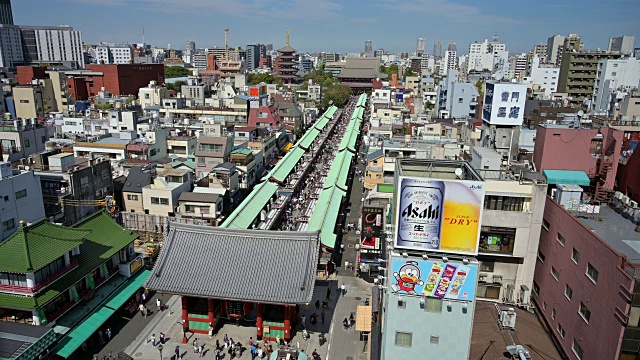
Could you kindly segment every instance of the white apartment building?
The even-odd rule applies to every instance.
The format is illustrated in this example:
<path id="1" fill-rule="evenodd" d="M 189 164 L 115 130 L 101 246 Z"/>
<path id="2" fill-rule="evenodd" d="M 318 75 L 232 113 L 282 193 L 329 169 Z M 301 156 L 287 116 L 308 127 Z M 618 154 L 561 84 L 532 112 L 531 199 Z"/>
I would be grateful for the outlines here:
<path id="1" fill-rule="evenodd" d="M 561 35 L 555 35 L 548 38 L 547 45 L 547 54 L 546 59 L 548 64 L 555 65 L 559 67 L 561 62 L 562 54 L 562 48 L 565 40 L 565 36 Z"/>
<path id="2" fill-rule="evenodd" d="M 486 38 L 483 43 L 472 43 L 469 47 L 469 57 L 467 65 L 467 73 L 474 71 L 493 70 L 494 66 L 494 53 L 500 51 L 505 51 L 507 45 L 495 42 L 489 43 Z"/>
<path id="3" fill-rule="evenodd" d="M 445 54 L 445 71 L 451 69 L 456 69 L 457 61 L 457 51 L 446 51 Z"/>
<path id="4" fill-rule="evenodd" d="M 144 110 L 151 106 L 162 106 L 162 100 L 169 97 L 167 88 L 163 86 L 159 86 L 156 81 L 151 81 L 147 87 L 141 88 L 140 87 L 138 96 L 142 109 Z"/>
<path id="5" fill-rule="evenodd" d="M 591 106 L 591 111 L 597 114 L 608 114 L 612 100 L 612 94 L 617 91 L 626 92 L 630 92 L 631 90 L 638 89 L 640 82 L 640 59 L 632 57 L 621 59 L 607 59 L 599 61 Z"/>
<path id="6" fill-rule="evenodd" d="M 104 45 L 97 46 L 95 50 L 96 52 L 96 63 L 113 64 L 130 64 L 133 60 L 133 52 L 131 46 L 127 45 L 103 44 Z"/>
<path id="7" fill-rule="evenodd" d="M 24 64 L 24 58 L 20 30 L 17 26 L 0 24 L 0 67 L 8 68 Z"/>
<path id="8" fill-rule="evenodd" d="M 163 171 L 163 175 L 155 178 L 152 184 L 148 185 L 142 188 L 143 205 L 146 214 L 165 216 L 174 216 L 178 209 L 180 195 L 184 192 L 191 190 L 192 181 L 189 176 L 189 170 L 183 169 L 167 169 Z"/>
<path id="9" fill-rule="evenodd" d="M 64 64 L 68 64 L 76 68 L 84 68 L 85 65 L 84 60 L 82 36 L 80 31 L 73 30 L 72 27 L 62 25 L 60 26 L 18 26 L 21 32 L 23 41 L 25 42 L 24 51 L 25 62 L 29 64 L 36 64 L 43 63 L 54 64 L 59 63 Z"/>
<path id="10" fill-rule="evenodd" d="M 546 65 L 541 65 L 540 57 L 534 57 L 533 59 L 529 79 L 528 77 L 527 82 L 536 85 L 540 85 L 544 91 L 544 99 L 551 99 L 551 94 L 557 91 L 557 87 L 560 68 L 558 67 L 553 67 Z"/>
<path id="11" fill-rule="evenodd" d="M 31 171 L 14 172 L 10 163 L 4 162 L 0 162 L 0 202 L 2 205 L 0 208 L 0 242 L 7 238 L 15 232 L 19 226 L 20 221 L 24 221 L 28 223 L 40 220 L 45 217 L 45 213 L 41 187 L 40 178 Z"/>

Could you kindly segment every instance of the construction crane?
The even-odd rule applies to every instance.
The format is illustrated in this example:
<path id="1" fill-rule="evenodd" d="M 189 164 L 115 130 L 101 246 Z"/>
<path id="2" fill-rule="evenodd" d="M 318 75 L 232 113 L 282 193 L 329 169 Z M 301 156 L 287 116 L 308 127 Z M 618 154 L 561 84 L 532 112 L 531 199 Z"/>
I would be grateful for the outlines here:
<path id="1" fill-rule="evenodd" d="M 53 199 L 49 198 L 44 200 L 45 204 L 50 204 L 63 206 L 71 206 L 78 207 L 82 206 L 97 207 L 103 207 L 107 210 L 110 215 L 116 214 L 119 210 L 117 205 L 112 196 L 106 196 L 105 199 L 95 200 L 77 200 L 61 198 L 62 199 Z"/>

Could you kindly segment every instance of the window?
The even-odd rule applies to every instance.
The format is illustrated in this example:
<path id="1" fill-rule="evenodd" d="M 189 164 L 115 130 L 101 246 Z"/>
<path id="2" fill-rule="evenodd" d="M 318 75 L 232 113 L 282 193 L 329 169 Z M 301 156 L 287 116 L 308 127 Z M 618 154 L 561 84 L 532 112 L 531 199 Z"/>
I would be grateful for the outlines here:
<path id="1" fill-rule="evenodd" d="M 547 305 L 547 303 L 543 301 L 543 306 L 542 307 L 544 311 L 546 311 Z"/>
<path id="2" fill-rule="evenodd" d="M 557 331 L 559 333 L 560 337 L 564 339 L 565 335 L 565 331 L 563 327 L 558 322 Z"/>
<path id="3" fill-rule="evenodd" d="M 484 208 L 489 210 L 512 211 L 522 212 L 524 208 L 524 204 L 526 199 L 523 197 L 497 196 L 491 195 L 485 196 Z"/>
<path id="4" fill-rule="evenodd" d="M 494 261 L 481 261 L 480 264 L 480 271 L 482 271 L 493 272 L 495 263 Z"/>
<path id="5" fill-rule="evenodd" d="M 160 204 L 163 205 L 169 205 L 169 199 L 167 198 L 160 198 Z"/>
<path id="6" fill-rule="evenodd" d="M 579 263 L 580 253 L 576 248 L 573 248 L 572 253 L 572 261 L 576 264 L 578 264 Z"/>
<path id="7" fill-rule="evenodd" d="M 588 267 L 586 275 L 591 279 L 594 284 L 597 284 L 598 278 L 599 273 L 598 272 L 590 263 L 588 263 Z"/>
<path id="8" fill-rule="evenodd" d="M 573 340 L 572 350 L 574 353 L 578 358 L 578 359 L 582 359 L 583 355 L 583 350 L 579 344 L 578 343 L 576 339 Z"/>
<path id="9" fill-rule="evenodd" d="M 554 321 L 555 320 L 556 314 L 556 310 L 557 309 L 553 308 L 551 313 L 551 317 Z"/>
<path id="10" fill-rule="evenodd" d="M 18 199 L 19 199 L 23 198 L 27 196 L 27 190 L 25 189 L 15 192 L 16 201 Z"/>
<path id="11" fill-rule="evenodd" d="M 556 268 L 554 267 L 552 267 L 551 272 L 552 277 L 557 281 L 559 280 L 560 275 Z"/>
<path id="12" fill-rule="evenodd" d="M 581 301 L 580 306 L 579 314 L 580 312 L 580 314 L 587 323 L 589 323 L 590 317 L 590 311 Z"/>
<path id="13" fill-rule="evenodd" d="M 544 263 L 545 259 L 545 256 L 539 249 L 537 257 L 540 262 L 543 263 Z"/>
<path id="14" fill-rule="evenodd" d="M 557 240 L 564 248 L 566 241 L 566 240 L 559 232 L 557 235 Z"/>
<path id="15" fill-rule="evenodd" d="M 30 147 L 30 140 L 28 139 L 24 139 L 25 148 L 26 146 L 27 148 Z"/>
<path id="16" fill-rule="evenodd" d="M 571 300 L 573 291 L 571 287 L 570 287 L 567 283 L 565 287 L 565 292 L 564 294 L 566 298 L 570 301 Z"/>
<path id="17" fill-rule="evenodd" d="M 151 197 L 151 203 L 154 204 L 160 204 L 160 199 L 156 197 Z"/>
<path id="18" fill-rule="evenodd" d="M 20 100 L 20 103 L 24 104 L 29 103 L 29 100 Z"/>
<path id="19" fill-rule="evenodd" d="M 463 103 L 463 100 L 465 99 L 461 98 L 458 98 L 458 103 Z"/>
<path id="20" fill-rule="evenodd" d="M 543 218 L 542 228 L 547 231 L 549 231 L 550 226 L 549 222 L 545 219 Z"/>
<path id="21" fill-rule="evenodd" d="M 439 336 L 437 335 L 431 335 L 430 338 L 430 343 L 433 344 L 439 344 Z"/>
<path id="22" fill-rule="evenodd" d="M 481 229 L 479 250 L 482 252 L 503 253 L 512 254 L 514 246 L 515 240 L 516 229 L 512 228 L 490 227 L 483 226 Z"/>
<path id="23" fill-rule="evenodd" d="M 185 212 L 188 213 L 195 213 L 195 209 L 198 207 L 194 205 L 185 205 Z"/>
<path id="24" fill-rule="evenodd" d="M 134 201 L 138 201 L 138 195 L 131 194 L 127 194 L 127 199 L 130 200 Z"/>
<path id="25" fill-rule="evenodd" d="M 612 72 L 611 74 L 612 76 L 616 76 L 617 74 L 617 72 Z"/>
<path id="26" fill-rule="evenodd" d="M 13 218 L 10 219 L 2 222 L 2 230 L 5 231 L 11 230 L 15 228 L 15 219 Z"/>
<path id="27" fill-rule="evenodd" d="M 441 312 L 442 310 L 442 303 L 443 303 L 442 299 L 429 297 L 426 297 L 425 302 L 425 310 L 431 312 Z"/>
<path id="28" fill-rule="evenodd" d="M 400 346 L 407 347 L 411 347 L 412 339 L 412 333 L 406 332 L 401 332 L 397 331 L 396 333 L 395 340 L 395 345 Z"/>
<path id="29" fill-rule="evenodd" d="M 206 159 L 203 157 L 199 157 L 197 158 L 198 160 L 198 166 L 205 166 L 206 164 Z"/>
<path id="30" fill-rule="evenodd" d="M 540 289 L 539 285 L 534 281 L 533 282 L 533 290 L 534 294 L 539 295 Z"/>

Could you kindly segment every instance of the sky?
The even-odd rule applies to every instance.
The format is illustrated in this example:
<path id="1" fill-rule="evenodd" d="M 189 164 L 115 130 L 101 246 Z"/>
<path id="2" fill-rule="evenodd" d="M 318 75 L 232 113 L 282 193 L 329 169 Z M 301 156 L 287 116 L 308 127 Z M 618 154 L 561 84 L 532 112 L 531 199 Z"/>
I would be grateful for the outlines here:
<path id="1" fill-rule="evenodd" d="M 146 43 L 155 46 L 184 49 L 187 41 L 194 40 L 197 48 L 224 46 L 224 28 L 229 28 L 229 46 L 243 46 L 255 43 L 272 43 L 276 49 L 285 45 L 285 30 L 290 29 L 290 45 L 300 51 L 363 52 L 365 40 L 372 40 L 374 49 L 382 48 L 393 53 L 415 51 L 417 38 L 426 38 L 426 52 L 433 53 L 434 40 L 441 40 L 443 53 L 449 43 L 457 43 L 459 53 L 467 53 L 469 43 L 492 38 L 495 33 L 511 52 L 525 52 L 555 34 L 579 33 L 586 49 L 607 48 L 609 36 L 632 35 L 636 37 L 636 47 L 640 47 L 640 21 L 637 17 L 639 0 L 474 0 L 181 0 L 12 0 L 14 23 L 21 25 L 69 25 L 82 32 L 85 44 L 101 42 L 128 43 L 141 43 L 143 29 Z"/>

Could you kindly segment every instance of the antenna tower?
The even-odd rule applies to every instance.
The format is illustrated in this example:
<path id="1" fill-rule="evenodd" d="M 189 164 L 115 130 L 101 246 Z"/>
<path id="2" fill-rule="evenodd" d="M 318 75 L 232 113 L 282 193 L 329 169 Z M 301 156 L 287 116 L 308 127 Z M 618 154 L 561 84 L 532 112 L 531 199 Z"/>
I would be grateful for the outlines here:
<path id="1" fill-rule="evenodd" d="M 228 62 L 229 58 L 229 53 L 228 42 L 229 28 L 225 28 L 224 30 L 225 34 L 225 58 Z"/>

